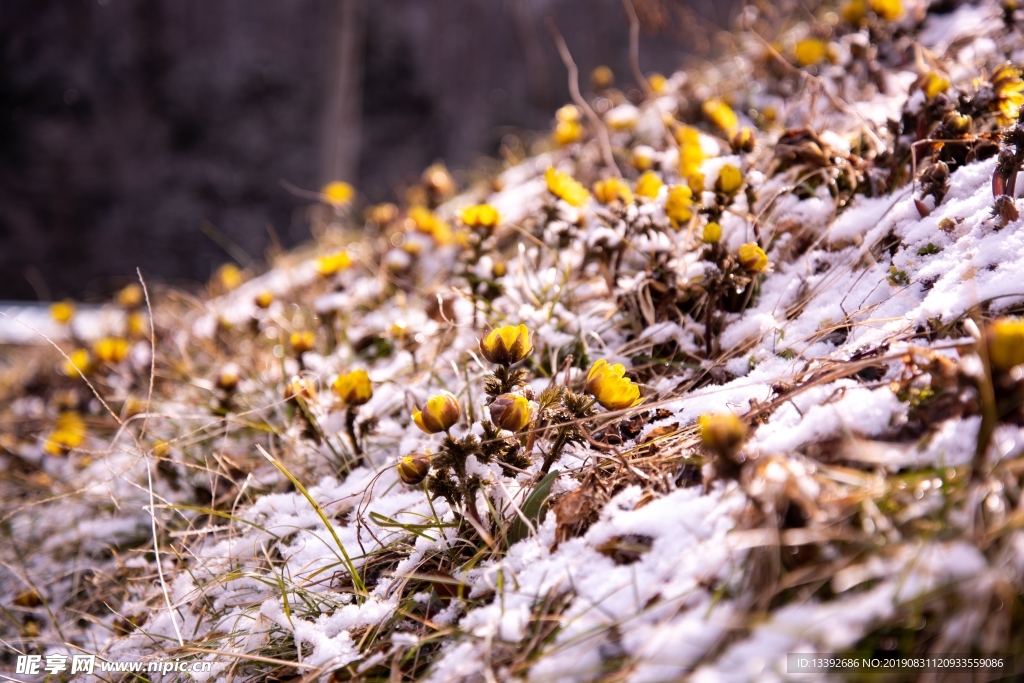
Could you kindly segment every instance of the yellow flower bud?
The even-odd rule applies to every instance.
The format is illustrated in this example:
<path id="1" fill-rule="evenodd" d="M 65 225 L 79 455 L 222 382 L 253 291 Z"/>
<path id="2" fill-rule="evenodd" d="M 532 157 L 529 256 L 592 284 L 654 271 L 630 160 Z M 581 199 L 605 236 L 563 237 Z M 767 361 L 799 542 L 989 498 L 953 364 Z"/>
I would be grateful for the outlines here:
<path id="1" fill-rule="evenodd" d="M 925 76 L 921 87 L 924 92 L 928 100 L 932 99 L 949 89 L 951 85 L 949 79 L 934 71 L 930 71 Z"/>
<path id="2" fill-rule="evenodd" d="M 738 127 L 738 117 L 729 105 L 720 99 L 716 98 L 712 98 L 705 101 L 702 106 L 702 110 L 705 116 L 709 120 L 726 134 L 731 135 L 735 132 Z"/>
<path id="3" fill-rule="evenodd" d="M 435 163 L 428 167 L 422 175 L 423 183 L 427 190 L 437 199 L 445 199 L 453 195 L 456 190 L 455 182 L 451 175 L 443 163 Z"/>
<path id="4" fill-rule="evenodd" d="M 500 221 L 500 217 L 496 208 L 489 204 L 479 204 L 464 208 L 460 213 L 460 218 L 467 227 L 474 228 L 485 228 L 492 229 L 498 225 Z"/>
<path id="5" fill-rule="evenodd" d="M 238 366 L 233 363 L 227 363 L 220 371 L 217 376 L 216 385 L 218 388 L 228 392 L 234 391 L 237 387 L 240 381 L 240 371 Z"/>
<path id="6" fill-rule="evenodd" d="M 769 263 L 768 257 L 762 248 L 756 244 L 752 243 L 748 243 L 741 246 L 737 252 L 738 260 L 741 266 L 752 273 L 761 273 L 767 270 Z"/>
<path id="7" fill-rule="evenodd" d="M 624 204 L 629 204 L 633 202 L 633 195 L 628 185 L 623 179 L 613 177 L 595 182 L 593 189 L 595 198 L 600 202 L 604 204 L 609 204 L 615 200 L 619 200 Z"/>
<path id="8" fill-rule="evenodd" d="M 656 94 L 660 94 L 665 90 L 668 80 L 664 75 L 655 72 L 648 75 L 647 79 L 652 91 Z"/>
<path id="9" fill-rule="evenodd" d="M 347 204 L 354 198 L 354 189 L 350 184 L 340 181 L 336 181 L 326 184 L 321 191 L 321 196 L 323 201 L 336 207 Z"/>
<path id="10" fill-rule="evenodd" d="M 894 21 L 903 16 L 903 8 L 901 0 L 869 0 L 869 6 L 871 10 L 881 18 L 888 21 Z"/>
<path id="11" fill-rule="evenodd" d="M 665 208 L 666 213 L 674 227 L 679 228 L 680 226 L 689 222 L 693 215 L 694 204 L 692 191 L 689 187 L 682 185 L 677 185 L 670 188 Z"/>
<path id="12" fill-rule="evenodd" d="M 479 345 L 481 352 L 488 361 L 501 365 L 509 366 L 522 360 L 533 350 L 529 329 L 523 324 L 517 326 L 506 325 L 493 330 L 480 340 Z"/>
<path id="13" fill-rule="evenodd" d="M 577 122 L 581 120 L 581 115 L 579 110 L 574 104 L 566 104 L 558 109 L 555 115 L 557 121 L 564 122 Z"/>
<path id="14" fill-rule="evenodd" d="M 430 398 L 422 411 L 415 411 L 412 416 L 415 423 L 420 429 L 427 433 L 446 432 L 460 420 L 461 412 L 460 407 L 456 397 L 447 391 L 442 392 Z"/>
<path id="15" fill-rule="evenodd" d="M 297 331 L 290 334 L 289 340 L 291 348 L 296 355 L 300 355 L 311 350 L 315 347 L 315 335 L 309 331 Z"/>
<path id="16" fill-rule="evenodd" d="M 144 301 L 144 293 L 142 288 L 139 284 L 133 283 L 126 286 L 117 293 L 116 298 L 116 302 L 121 306 L 127 308 L 132 308 L 141 306 Z"/>
<path id="17" fill-rule="evenodd" d="M 581 207 L 591 196 L 584 186 L 568 175 L 557 170 L 553 167 L 549 167 L 545 173 L 545 179 L 549 192 L 556 197 L 575 207 Z"/>
<path id="18" fill-rule="evenodd" d="M 722 228 L 720 224 L 716 222 L 710 222 L 704 226 L 702 234 L 702 240 L 704 243 L 711 244 L 719 242 L 722 235 Z"/>
<path id="19" fill-rule="evenodd" d="M 746 437 L 746 426 L 742 420 L 732 413 L 715 413 L 699 416 L 698 421 L 701 440 L 704 446 L 718 455 L 729 455 L 735 452 L 742 444 Z"/>
<path id="20" fill-rule="evenodd" d="M 514 432 L 519 432 L 528 426 L 531 420 L 531 412 L 529 402 L 524 396 L 513 394 L 502 394 L 497 396 L 489 407 L 491 421 L 500 428 Z"/>
<path id="21" fill-rule="evenodd" d="M 418 486 L 426 477 L 429 472 L 432 458 L 428 453 L 412 453 L 401 458 L 396 466 L 396 471 L 402 482 L 409 486 Z"/>
<path id="22" fill-rule="evenodd" d="M 578 121 L 558 121 L 552 134 L 554 142 L 559 146 L 565 146 L 577 141 L 583 136 L 583 127 Z"/>
<path id="23" fill-rule="evenodd" d="M 384 226 L 388 225 L 398 217 L 399 211 L 398 207 L 393 203 L 383 203 L 369 207 L 364 214 L 366 220 L 374 222 L 380 226 Z"/>
<path id="24" fill-rule="evenodd" d="M 44 452 L 51 455 L 63 455 L 82 444 L 87 434 L 85 423 L 77 412 L 63 412 L 56 419 L 54 429 L 46 439 L 43 445 Z"/>
<path id="25" fill-rule="evenodd" d="M 80 348 L 69 353 L 67 358 L 62 361 L 61 366 L 62 373 L 70 377 L 79 377 L 79 370 L 83 374 L 89 374 L 93 369 L 93 363 L 92 358 L 88 350 Z"/>
<path id="26" fill-rule="evenodd" d="M 816 38 L 806 38 L 796 43 L 795 48 L 795 58 L 797 63 L 801 66 L 808 66 L 815 65 L 823 61 L 827 57 L 828 45 L 823 41 Z"/>
<path id="27" fill-rule="evenodd" d="M 127 356 L 129 349 L 129 343 L 127 339 L 116 337 L 106 337 L 95 342 L 93 346 L 93 352 L 96 358 L 101 362 L 115 364 L 120 362 Z"/>
<path id="28" fill-rule="evenodd" d="M 350 267 L 352 263 L 351 257 L 343 249 L 318 258 L 314 261 L 314 268 L 321 277 L 330 277 Z"/>
<path id="29" fill-rule="evenodd" d="M 284 391 L 284 398 L 290 402 L 295 402 L 299 399 L 306 401 L 313 400 L 316 396 L 316 386 L 314 381 L 308 378 L 300 376 L 293 376 L 285 386 Z"/>
<path id="30" fill-rule="evenodd" d="M 144 337 L 149 330 L 149 325 L 145 315 L 142 311 L 136 310 L 129 313 L 127 321 L 127 327 L 129 336 L 133 338 L 139 338 Z"/>
<path id="31" fill-rule="evenodd" d="M 866 7 L 865 0 L 849 0 L 842 8 L 841 12 L 844 19 L 851 24 L 859 24 L 864 18 L 866 14 Z"/>
<path id="32" fill-rule="evenodd" d="M 361 405 L 367 403 L 372 396 L 372 385 L 366 371 L 362 369 L 358 369 L 339 375 L 332 384 L 332 389 L 342 402 L 348 405 Z"/>
<path id="33" fill-rule="evenodd" d="M 966 135 L 970 133 L 973 126 L 973 118 L 968 115 L 962 115 L 956 111 L 950 111 L 945 114 L 943 118 L 943 124 L 947 130 L 955 135 Z"/>
<path id="34" fill-rule="evenodd" d="M 507 271 L 507 266 L 505 262 L 499 261 L 494 261 L 492 265 L 492 277 L 497 278 L 503 277 Z"/>
<path id="35" fill-rule="evenodd" d="M 600 65 L 591 72 L 591 82 L 595 88 L 601 90 L 610 87 L 614 82 L 614 73 L 608 66 Z"/>
<path id="36" fill-rule="evenodd" d="M 254 301 L 257 307 L 261 309 L 267 309 L 274 302 L 274 296 L 269 290 L 263 290 L 256 296 Z"/>
<path id="37" fill-rule="evenodd" d="M 52 318 L 57 322 L 61 324 L 67 324 L 73 317 L 75 313 L 75 306 L 73 301 L 69 300 L 54 303 L 50 305 L 49 311 Z"/>
<path id="38" fill-rule="evenodd" d="M 652 168 L 654 164 L 653 151 L 650 147 L 641 146 L 630 151 L 629 164 L 634 168 L 642 172 L 646 171 Z"/>
<path id="39" fill-rule="evenodd" d="M 241 270 L 234 264 L 230 263 L 225 263 L 217 271 L 214 278 L 216 283 L 222 291 L 228 292 L 233 290 L 242 284 L 243 278 Z"/>
<path id="40" fill-rule="evenodd" d="M 609 365 L 606 360 L 602 359 L 594 363 L 589 372 L 585 386 L 585 391 L 592 396 L 604 407 L 609 410 L 622 410 L 634 406 L 640 401 L 640 390 L 638 385 L 624 376 L 626 368 L 621 364 Z"/>
<path id="41" fill-rule="evenodd" d="M 732 137 L 730 143 L 733 150 L 738 153 L 748 153 L 754 150 L 756 140 L 753 131 L 748 127 L 744 126 Z"/>
<path id="42" fill-rule="evenodd" d="M 652 199 L 656 197 L 664 184 L 658 175 L 652 171 L 645 171 L 639 178 L 636 185 L 636 193 L 640 196 Z"/>
<path id="43" fill-rule="evenodd" d="M 714 186 L 718 192 L 728 195 L 732 195 L 739 189 L 742 184 L 743 180 L 741 172 L 737 167 L 731 164 L 725 164 L 719 171 L 719 175 Z"/>
<path id="44" fill-rule="evenodd" d="M 993 322 L 989 327 L 986 334 L 990 366 L 998 370 L 1007 371 L 1018 365 L 1024 364 L 1024 320 L 1004 318 Z"/>

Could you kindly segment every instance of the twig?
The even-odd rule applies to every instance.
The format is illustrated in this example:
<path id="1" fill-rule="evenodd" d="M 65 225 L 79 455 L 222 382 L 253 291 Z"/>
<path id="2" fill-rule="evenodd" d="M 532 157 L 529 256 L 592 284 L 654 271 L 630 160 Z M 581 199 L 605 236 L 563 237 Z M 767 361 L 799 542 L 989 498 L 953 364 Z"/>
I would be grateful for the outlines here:
<path id="1" fill-rule="evenodd" d="M 614 159 L 607 129 L 601 119 L 581 95 L 578 83 L 578 69 L 553 19 L 549 16 L 546 21 L 561 58 L 568 71 L 568 84 L 572 101 L 585 112 L 597 132 L 605 163 L 616 177 L 622 177 L 621 172 Z"/>
<path id="2" fill-rule="evenodd" d="M 639 56 L 639 45 L 640 23 L 633 4 L 630 0 L 622 0 L 622 3 L 630 22 L 630 66 L 634 77 L 643 92 L 645 98 L 650 100 L 655 98 L 655 94 L 649 82 L 640 69 Z"/>

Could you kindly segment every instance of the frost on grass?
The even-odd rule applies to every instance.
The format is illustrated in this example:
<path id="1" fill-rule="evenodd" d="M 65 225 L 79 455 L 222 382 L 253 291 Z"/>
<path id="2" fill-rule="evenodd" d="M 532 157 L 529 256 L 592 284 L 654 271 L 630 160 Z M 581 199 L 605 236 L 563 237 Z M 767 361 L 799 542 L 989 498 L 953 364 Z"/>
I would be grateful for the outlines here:
<path id="1" fill-rule="evenodd" d="M 665 681 L 784 680 L 786 652 L 998 653 L 1020 651 L 1023 538 L 1020 527 L 1024 330 L 1024 243 L 1016 177 L 1024 158 L 1021 17 L 1010 5 L 854 2 L 840 8 L 748 7 L 725 56 L 649 82 L 649 96 L 636 106 L 605 81 L 586 98 L 603 117 L 597 124 L 575 104 L 558 109 L 551 143 L 532 157 L 508 148 L 503 172 L 461 189 L 442 165 L 430 166 L 402 205 L 354 206 L 354 189 L 332 182 L 310 212 L 315 243 L 276 259 L 263 273 L 219 269 L 203 297 L 165 290 L 127 289 L 100 312 L 61 304 L 33 325 L 60 346 L 10 346 L 0 377 L 3 463 L 2 639 L 21 653 L 95 653 L 110 660 L 170 657 L 213 661 L 209 681 L 294 676 L 402 680 Z"/>

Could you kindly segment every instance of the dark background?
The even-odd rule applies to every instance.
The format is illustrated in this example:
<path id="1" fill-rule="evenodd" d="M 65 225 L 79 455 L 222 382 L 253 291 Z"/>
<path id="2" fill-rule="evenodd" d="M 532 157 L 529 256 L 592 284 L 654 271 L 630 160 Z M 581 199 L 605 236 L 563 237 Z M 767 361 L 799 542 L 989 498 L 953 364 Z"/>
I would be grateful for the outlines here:
<path id="1" fill-rule="evenodd" d="M 481 155 L 495 155 L 500 139 L 512 129 L 549 129 L 555 108 L 568 101 L 566 74 L 544 22 L 552 16 L 563 34 L 585 81 L 594 66 L 609 64 L 623 89 L 629 89 L 628 26 L 620 0 L 3 0 L 0 13 L 0 299 L 87 298 L 107 293 L 142 269 L 147 278 L 177 283 L 203 280 L 229 255 L 205 233 L 219 232 L 259 259 L 270 241 L 269 225 L 286 247 L 308 238 L 305 200 L 285 190 L 281 180 L 312 191 L 334 177 L 351 181 L 368 201 L 392 200 L 431 162 L 442 159 L 453 169 L 468 167 Z M 635 0 L 643 25 L 641 60 L 643 70 L 670 73 L 690 53 L 704 49 L 711 31 L 693 17 L 693 11 L 724 25 L 731 2 L 686 4 L 678 0 Z"/>

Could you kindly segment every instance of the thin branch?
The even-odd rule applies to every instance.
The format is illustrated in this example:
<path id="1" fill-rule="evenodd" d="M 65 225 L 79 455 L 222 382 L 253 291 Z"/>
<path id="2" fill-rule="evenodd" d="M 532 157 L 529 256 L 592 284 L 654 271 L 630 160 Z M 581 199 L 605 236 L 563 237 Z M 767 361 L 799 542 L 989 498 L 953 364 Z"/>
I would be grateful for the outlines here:
<path id="1" fill-rule="evenodd" d="M 563 62 L 568 70 L 568 83 L 571 97 L 574 103 L 583 110 L 597 131 L 605 163 L 616 177 L 621 177 L 621 172 L 614 159 L 607 129 L 601 119 L 581 95 L 578 83 L 578 69 L 553 19 L 549 16 L 546 22 Z"/>
<path id="2" fill-rule="evenodd" d="M 649 82 L 640 69 L 639 52 L 640 23 L 633 4 L 631 0 L 622 0 L 622 3 L 630 22 L 630 65 L 634 78 L 644 94 L 645 99 L 652 100 L 656 96 Z"/>

